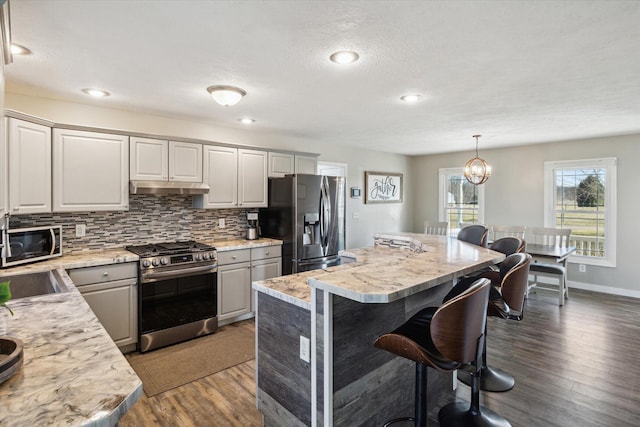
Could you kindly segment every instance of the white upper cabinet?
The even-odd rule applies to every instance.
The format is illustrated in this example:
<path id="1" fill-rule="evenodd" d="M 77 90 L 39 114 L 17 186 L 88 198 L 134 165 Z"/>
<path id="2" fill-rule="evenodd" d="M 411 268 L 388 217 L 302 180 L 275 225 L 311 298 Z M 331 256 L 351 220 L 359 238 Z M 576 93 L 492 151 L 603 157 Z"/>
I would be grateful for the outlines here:
<path id="1" fill-rule="evenodd" d="M 295 173 L 300 174 L 317 174 L 317 158 L 309 156 L 295 155 Z"/>
<path id="2" fill-rule="evenodd" d="M 238 149 L 238 170 L 239 174 L 238 183 L 238 203 L 239 207 L 266 207 L 268 203 L 267 195 L 268 189 L 267 166 L 267 152 L 254 150 Z"/>
<path id="3" fill-rule="evenodd" d="M 203 208 L 230 208 L 237 207 L 238 203 L 238 150 L 235 148 L 205 145 L 204 148 L 204 159 L 203 182 L 209 185 L 210 189 L 208 194 L 193 196 L 193 202 L 194 207 Z"/>
<path id="4" fill-rule="evenodd" d="M 51 212 L 51 128 L 49 127 L 17 119 L 12 118 L 8 120 L 8 181 L 9 185 L 8 192 L 8 210 L 12 215 Z"/>
<path id="5" fill-rule="evenodd" d="M 62 129 L 53 129 L 53 212 L 88 211 L 128 210 L 129 154 L 129 136 Z"/>
<path id="6" fill-rule="evenodd" d="M 263 151 L 242 149 L 227 147 L 204 145 L 204 183 L 209 185 L 210 189 L 208 194 L 202 195 L 194 195 L 193 200 L 193 206 L 199 208 L 267 207 L 267 161 L 268 153 Z"/>
<path id="7" fill-rule="evenodd" d="M 203 149 L 202 144 L 189 143 L 183 142 L 169 141 L 169 181 L 194 182 L 203 182 L 203 163 L 202 159 L 203 153 Z"/>
<path id="8" fill-rule="evenodd" d="M 130 180 L 135 181 L 160 181 L 203 182 L 203 151 L 202 144 L 172 141 L 135 137 L 131 137 L 130 148 Z"/>
<path id="9" fill-rule="evenodd" d="M 134 137 L 130 137 L 130 180 L 134 181 L 137 180 L 143 181 L 147 180 L 156 181 L 167 181 L 169 174 L 168 170 L 169 164 L 168 156 L 169 152 L 167 140 L 163 140 Z"/>
<path id="10" fill-rule="evenodd" d="M 294 174 L 294 155 L 286 153 L 268 152 L 268 163 L 269 167 L 268 174 L 269 177 L 282 177 L 288 174 Z"/>

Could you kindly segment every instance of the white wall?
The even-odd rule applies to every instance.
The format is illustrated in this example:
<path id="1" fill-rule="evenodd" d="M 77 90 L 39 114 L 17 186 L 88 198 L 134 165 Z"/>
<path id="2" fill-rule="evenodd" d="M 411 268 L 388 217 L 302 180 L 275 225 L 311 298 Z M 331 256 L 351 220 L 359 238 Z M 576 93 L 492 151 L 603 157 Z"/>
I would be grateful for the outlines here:
<path id="1" fill-rule="evenodd" d="M 410 159 L 406 156 L 368 150 L 354 149 L 309 139 L 288 137 L 262 131 L 258 125 L 247 130 L 213 125 L 181 118 L 167 117 L 106 108 L 85 104 L 74 103 L 7 92 L 5 96 L 5 108 L 14 110 L 46 119 L 54 122 L 135 132 L 189 138 L 274 149 L 319 153 L 319 160 L 348 163 L 347 189 L 354 186 L 362 188 L 365 171 L 399 172 L 405 174 L 405 195 L 412 191 L 411 181 L 408 177 Z M 372 234 L 381 231 L 397 231 L 410 229 L 413 222 L 413 205 L 411 199 L 400 204 L 364 205 L 363 198 L 355 199 L 347 198 L 347 247 L 352 248 L 372 245 Z M 357 213 L 360 219 L 353 219 L 353 213 Z"/>
<path id="2" fill-rule="evenodd" d="M 638 164 L 640 160 L 640 135 L 622 136 L 578 140 L 492 150 L 481 150 L 480 155 L 492 166 L 493 174 L 485 185 L 485 223 L 492 224 L 544 226 L 544 202 L 543 179 L 545 161 L 572 160 L 605 157 L 616 157 L 618 162 L 617 201 L 617 268 L 587 266 L 587 273 L 578 272 L 577 265 L 569 264 L 568 280 L 588 285 L 578 285 L 586 288 L 640 297 L 640 282 L 636 268 L 640 230 L 638 223 L 640 208 Z M 421 231 L 423 220 L 438 220 L 438 168 L 463 166 L 473 153 L 467 152 L 415 157 L 411 160 L 411 175 L 415 183 L 412 196 L 415 201 L 413 231 Z"/>

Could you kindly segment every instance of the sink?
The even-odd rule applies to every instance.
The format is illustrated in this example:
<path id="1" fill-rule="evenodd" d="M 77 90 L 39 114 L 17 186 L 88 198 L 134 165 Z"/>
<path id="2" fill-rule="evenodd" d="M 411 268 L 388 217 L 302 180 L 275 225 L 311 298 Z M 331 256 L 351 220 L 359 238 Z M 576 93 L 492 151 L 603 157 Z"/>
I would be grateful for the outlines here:
<path id="1" fill-rule="evenodd" d="M 60 277 L 56 270 L 50 271 L 12 275 L 0 276 L 0 282 L 10 281 L 10 289 L 12 296 L 12 300 L 42 295 L 58 293 L 68 292 L 69 290 Z"/>

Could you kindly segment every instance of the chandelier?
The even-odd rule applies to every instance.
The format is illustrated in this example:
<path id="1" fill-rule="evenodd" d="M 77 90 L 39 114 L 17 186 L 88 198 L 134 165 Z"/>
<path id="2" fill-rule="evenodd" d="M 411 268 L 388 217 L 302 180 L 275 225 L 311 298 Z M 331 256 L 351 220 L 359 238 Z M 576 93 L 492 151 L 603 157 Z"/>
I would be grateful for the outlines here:
<path id="1" fill-rule="evenodd" d="M 489 166 L 485 160 L 481 159 L 478 155 L 478 139 L 482 135 L 472 135 L 476 140 L 476 156 L 470 160 L 465 164 L 464 175 L 467 180 L 471 183 L 475 185 L 479 185 L 485 183 L 491 175 L 491 166 Z"/>

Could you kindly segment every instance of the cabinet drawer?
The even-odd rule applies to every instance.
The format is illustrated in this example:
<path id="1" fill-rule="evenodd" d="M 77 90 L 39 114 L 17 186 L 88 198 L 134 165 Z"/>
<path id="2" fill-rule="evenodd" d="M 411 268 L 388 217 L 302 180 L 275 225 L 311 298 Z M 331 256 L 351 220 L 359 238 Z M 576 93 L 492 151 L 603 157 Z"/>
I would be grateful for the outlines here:
<path id="1" fill-rule="evenodd" d="M 76 286 L 120 280 L 131 278 L 137 279 L 137 275 L 138 263 L 120 263 L 118 264 L 114 264 L 101 266 L 73 269 L 66 271 Z"/>
<path id="2" fill-rule="evenodd" d="M 280 257 L 282 249 L 280 245 L 275 246 L 269 246 L 263 247 L 251 248 L 251 258 L 253 261 L 271 258 Z"/>
<path id="3" fill-rule="evenodd" d="M 241 262 L 249 262 L 251 258 L 251 253 L 250 249 L 240 249 L 242 250 L 220 251 L 217 252 L 218 261 L 218 265 L 223 265 L 236 263 Z"/>

